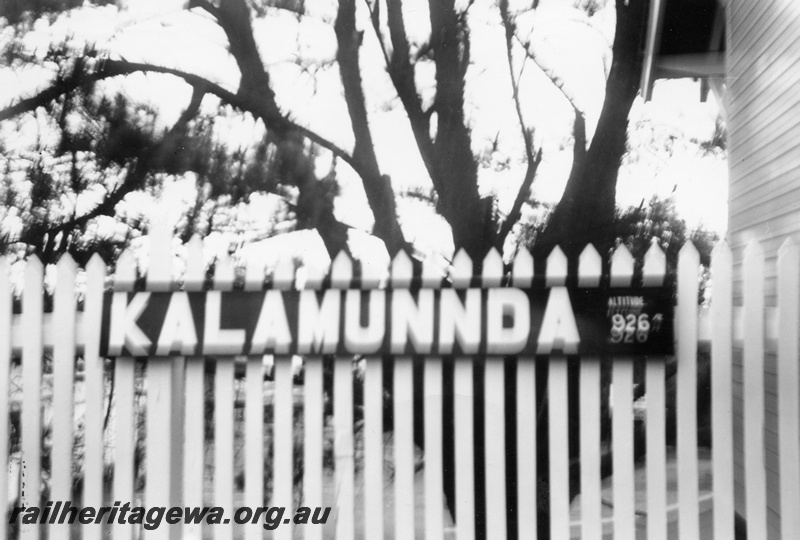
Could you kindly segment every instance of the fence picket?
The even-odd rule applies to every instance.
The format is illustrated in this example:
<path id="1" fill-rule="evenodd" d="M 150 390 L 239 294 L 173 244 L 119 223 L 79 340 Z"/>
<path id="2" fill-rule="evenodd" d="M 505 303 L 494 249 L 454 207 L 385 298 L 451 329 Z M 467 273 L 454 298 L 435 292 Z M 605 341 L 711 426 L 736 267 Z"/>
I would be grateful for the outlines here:
<path id="1" fill-rule="evenodd" d="M 233 357 L 217 357 L 214 378 L 214 505 L 223 508 L 226 517 L 233 513 L 234 501 L 234 385 L 235 371 Z M 235 276 L 235 267 L 231 258 L 225 257 L 217 262 L 214 274 L 213 289 L 217 291 L 233 291 Z M 221 540 L 232 540 L 234 533 L 234 524 L 230 522 L 216 525 L 212 529 L 215 538 Z"/>
<path id="2" fill-rule="evenodd" d="M 275 392 L 273 420 L 274 424 L 273 488 L 273 496 L 271 500 L 271 506 L 279 506 L 290 510 L 294 507 L 293 498 L 293 479 L 294 475 L 293 444 L 293 397 L 292 356 L 275 356 Z M 282 523 L 274 533 L 276 539 L 287 540 L 292 538 L 292 523 Z"/>
<path id="3" fill-rule="evenodd" d="M 568 398 L 568 365 L 566 356 L 562 354 L 552 354 L 549 359 L 548 388 L 550 478 L 551 537 L 555 539 L 568 539 L 570 535 L 569 467 Z M 559 247 L 555 247 L 548 257 L 545 280 L 548 287 L 564 286 L 567 276 L 567 257 Z"/>
<path id="4" fill-rule="evenodd" d="M 800 538 L 800 493 L 797 488 L 800 484 L 800 428 L 798 424 L 798 414 L 800 410 L 800 394 L 798 387 L 800 372 L 798 365 L 800 350 L 798 343 L 797 330 L 800 326 L 800 304 L 798 296 L 800 289 L 800 280 L 798 276 L 800 261 L 797 244 L 788 238 L 781 247 L 778 256 L 778 307 L 780 314 L 778 361 L 779 436 L 781 503 L 781 524 L 782 538 Z"/>
<path id="5" fill-rule="evenodd" d="M 354 519 L 354 452 L 353 429 L 353 372 L 351 358 L 344 356 L 337 356 L 334 362 L 334 388 L 333 392 L 334 406 L 334 448 L 337 516 L 336 523 L 336 538 L 352 538 L 355 532 Z"/>
<path id="6" fill-rule="evenodd" d="M 113 483 L 114 499 L 124 503 L 130 501 L 132 505 L 137 501 L 134 485 L 135 477 L 135 460 L 136 436 L 134 407 L 135 393 L 135 359 L 131 357 L 116 357 L 114 364 L 114 384 L 113 389 L 115 434 L 114 439 L 114 479 Z M 132 291 L 137 277 L 137 266 L 131 250 L 125 250 L 118 259 L 114 279 L 114 291 Z M 134 524 L 116 522 L 113 527 L 113 535 L 114 539 L 130 540 L 134 538 Z"/>
<path id="7" fill-rule="evenodd" d="M 202 507 L 204 503 L 203 497 L 205 490 L 204 482 L 205 472 L 205 359 L 199 356 L 187 358 L 185 365 L 185 392 L 184 401 L 185 405 L 183 454 L 184 458 L 182 467 L 183 481 L 184 505 Z M 186 269 L 183 288 L 187 291 L 202 291 L 205 282 L 206 272 L 203 254 L 203 241 L 196 233 L 187 244 Z M 185 524 L 184 534 L 187 539 L 198 540 L 202 537 L 202 523 Z"/>
<path id="8" fill-rule="evenodd" d="M 185 360 L 181 357 L 148 359 L 146 379 L 147 384 L 146 431 L 147 441 L 145 501 L 148 506 L 162 506 L 169 507 L 181 504 L 182 488 L 183 410 L 183 392 Z M 172 230 L 166 221 L 167 213 L 164 209 L 152 223 L 149 231 L 150 249 L 147 276 L 147 289 L 151 291 L 169 291 L 172 287 Z M 175 535 L 180 536 L 182 532 L 180 524 L 169 527 L 159 527 L 143 532 L 147 538 L 167 539 Z"/>
<path id="9" fill-rule="evenodd" d="M 474 417 L 473 361 L 471 357 L 456 357 L 454 363 L 454 404 L 455 444 L 456 530 L 456 537 L 460 540 L 474 540 L 475 536 L 474 459 L 473 451 Z"/>
<path id="10" fill-rule="evenodd" d="M 517 516 L 517 525 L 518 537 L 522 540 L 531 540 L 536 537 L 537 521 L 536 436 L 536 403 L 535 390 L 536 386 L 535 359 L 531 357 L 518 357 L 516 364 L 517 463 L 517 506 L 520 510 Z M 516 254 L 512 269 L 512 283 L 514 287 L 527 288 L 531 286 L 534 275 L 534 267 L 533 258 L 527 250 L 522 249 Z"/>
<path id="11" fill-rule="evenodd" d="M 484 414 L 486 519 L 487 539 L 505 538 L 507 533 L 506 514 L 507 507 L 506 502 L 505 423 L 505 369 L 503 357 L 487 356 L 484 362 Z M 483 259 L 481 279 L 482 288 L 500 287 L 503 275 L 503 266 L 502 257 L 496 249 L 492 248 Z"/>
<path id="12" fill-rule="evenodd" d="M 474 398 L 473 375 L 474 366 L 472 357 L 463 356 L 454 358 L 454 435 L 455 441 L 456 535 L 459 540 L 475 540 L 475 505 L 474 436 L 474 412 L 475 402 Z M 460 288 L 469 287 L 473 274 L 473 262 L 465 250 L 461 249 L 455 254 L 450 271 L 450 277 L 453 287 Z"/>
<path id="13" fill-rule="evenodd" d="M 443 396 L 442 361 L 440 357 L 426 357 L 424 368 L 424 429 L 425 451 L 424 486 L 425 518 L 425 540 L 444 540 L 444 518 L 443 514 L 444 506 L 442 433 L 443 425 L 442 420 Z"/>
<path id="14" fill-rule="evenodd" d="M 303 409 L 303 446 L 303 505 L 310 508 L 321 507 L 323 503 L 323 451 L 324 409 L 323 364 L 322 358 L 305 356 L 304 360 Z M 306 277 L 303 287 L 307 289 L 317 289 L 321 287 L 328 269 L 322 265 L 306 266 Z M 303 526 L 306 540 L 323 540 L 323 525 L 310 523 Z"/>
<path id="15" fill-rule="evenodd" d="M 99 355 L 102 319 L 102 309 L 106 267 L 102 259 L 98 254 L 94 254 L 88 263 L 86 269 L 86 280 L 87 286 L 84 304 L 83 320 L 84 342 L 84 376 L 86 393 L 84 439 L 84 504 L 97 508 L 103 505 L 103 482 L 105 461 L 104 456 L 104 435 L 105 385 L 104 358 Z M 100 540 L 103 529 L 92 524 L 85 524 L 82 531 L 84 540 Z"/>
<path id="16" fill-rule="evenodd" d="M 384 470 L 383 425 L 383 361 L 381 357 L 369 356 L 366 360 L 365 374 L 363 384 L 364 406 L 364 466 L 363 470 L 364 488 L 364 538 L 384 538 L 383 496 L 384 485 L 383 480 Z"/>
<path id="17" fill-rule="evenodd" d="M 415 507 L 414 484 L 415 465 L 414 461 L 413 414 L 413 361 L 411 357 L 396 357 L 394 363 L 394 372 L 393 379 L 394 385 L 393 406 L 394 418 L 394 433 L 393 438 L 394 446 L 395 512 L 395 538 L 414 538 L 415 524 Z"/>
<path id="18" fill-rule="evenodd" d="M 764 254 L 759 244 L 754 241 L 745 248 L 743 264 L 744 289 L 743 293 L 744 309 L 743 369 L 744 389 L 743 395 L 744 431 L 747 435 L 744 441 L 744 466 L 745 470 L 747 534 L 749 538 L 767 538 L 767 508 L 764 439 L 765 406 L 764 395 Z"/>
<path id="19" fill-rule="evenodd" d="M 28 260 L 25 270 L 22 323 L 26 331 L 24 335 L 22 367 L 23 389 L 21 421 L 22 435 L 22 460 L 21 464 L 22 488 L 20 502 L 21 506 L 37 506 L 40 501 L 41 477 L 41 378 L 42 374 L 43 272 L 43 266 L 37 257 L 33 256 Z M 39 538 L 39 527 L 21 525 L 21 536 L 22 540 L 34 540 Z"/>
<path id="20" fill-rule="evenodd" d="M 54 300 L 54 316 L 59 322 L 55 329 L 53 359 L 53 409 L 51 463 L 51 499 L 55 501 L 66 501 L 72 499 L 72 475 L 74 415 L 74 392 L 75 333 L 76 321 L 75 282 L 77 266 L 69 254 L 64 254 L 57 264 L 57 281 Z M 56 523 L 49 526 L 49 538 L 56 540 L 70 538 L 70 525 L 66 523 L 60 524 Z"/>
<path id="21" fill-rule="evenodd" d="M 645 368 L 646 430 L 646 466 L 647 482 L 646 494 L 647 500 L 647 532 L 649 540 L 667 540 L 667 518 L 666 507 L 667 503 L 666 448 L 666 387 L 665 358 L 661 357 L 648 358 Z M 643 285 L 647 287 L 663 285 L 666 271 L 666 257 L 654 238 L 651 246 L 645 255 L 643 274 Z"/>
<path id="22" fill-rule="evenodd" d="M 7 464 L 9 455 L 9 383 L 12 349 L 11 329 L 12 325 L 12 290 L 10 280 L 10 260 L 6 257 L 0 257 L 0 442 L 0 463 Z M 7 466 L 0 473 L 0 508 L 4 509 L 8 508 L 9 500 L 9 490 L 7 484 L 9 477 Z M 0 538 L 7 538 L 7 519 L 0 519 Z"/>
<path id="23" fill-rule="evenodd" d="M 537 500 L 537 452 L 536 399 L 535 394 L 536 382 L 535 361 L 534 357 L 518 357 L 516 365 L 516 379 L 517 389 L 516 399 L 517 415 L 517 506 L 520 510 L 517 517 L 518 523 L 518 539 L 523 540 L 532 540 L 536 538 L 538 505 Z"/>
<path id="24" fill-rule="evenodd" d="M 583 356 L 580 365 L 580 433 L 581 537 L 585 540 L 599 540 L 602 535 L 602 527 L 598 526 L 602 517 L 601 452 L 601 436 L 600 432 L 601 416 L 601 372 L 600 359 L 596 357 Z M 599 287 L 602 271 L 602 260 L 596 249 L 590 243 L 582 252 L 579 261 L 579 287 Z"/>
<path id="25" fill-rule="evenodd" d="M 717 246 L 712 255 L 711 273 L 713 281 L 713 301 L 711 305 L 711 318 L 713 327 L 711 356 L 712 370 L 711 386 L 712 402 L 712 429 L 714 520 L 714 530 L 715 538 L 734 538 L 734 478 L 732 390 L 732 290 L 732 255 L 727 243 L 723 241 Z"/>
<path id="26" fill-rule="evenodd" d="M 264 505 L 264 406 L 263 361 L 262 356 L 248 356 L 246 362 L 245 403 L 245 482 L 244 505 L 253 508 Z M 246 540 L 257 540 L 263 538 L 263 524 L 260 519 L 257 523 L 251 523 L 245 526 L 244 536 Z"/>
<path id="27" fill-rule="evenodd" d="M 311 508 L 323 506 L 323 411 L 324 407 L 323 384 L 323 366 L 321 357 L 306 357 L 304 364 L 304 451 L 303 498 L 304 506 Z M 322 525 L 316 524 L 305 524 L 304 528 L 306 540 L 322 540 Z"/>
<path id="28" fill-rule="evenodd" d="M 633 428 L 633 359 L 629 357 L 614 357 L 612 369 L 612 397 L 613 405 L 612 428 L 612 464 L 613 470 L 612 483 L 614 510 L 614 535 L 619 538 L 635 538 L 635 494 Z M 612 287 L 628 287 L 632 283 L 634 260 L 628 249 L 623 244 L 614 253 L 611 260 L 610 283 Z"/>
<path id="29" fill-rule="evenodd" d="M 677 346 L 678 363 L 676 396 L 677 408 L 677 445 L 679 534 L 681 538 L 699 538 L 698 464 L 697 443 L 697 357 L 698 329 L 697 318 L 699 253 L 689 240 L 679 252 L 678 273 L 678 292 L 676 318 Z"/>

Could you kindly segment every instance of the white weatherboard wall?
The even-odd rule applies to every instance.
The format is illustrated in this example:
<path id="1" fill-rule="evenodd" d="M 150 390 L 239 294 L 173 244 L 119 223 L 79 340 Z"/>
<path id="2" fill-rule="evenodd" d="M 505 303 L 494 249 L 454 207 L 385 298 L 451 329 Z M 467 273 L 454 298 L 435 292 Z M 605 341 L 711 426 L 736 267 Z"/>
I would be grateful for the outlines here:
<path id="1" fill-rule="evenodd" d="M 727 4 L 728 70 L 725 108 L 728 120 L 730 180 L 729 203 L 730 218 L 729 229 L 739 279 L 734 284 L 734 302 L 738 304 L 743 294 L 741 264 L 744 246 L 752 240 L 759 240 L 766 256 L 764 292 L 767 306 L 777 305 L 781 301 L 776 269 L 778 248 L 787 237 L 797 238 L 800 231 L 800 86 L 800 3 L 795 0 L 754 1 L 750 0 L 729 0 Z M 797 376 L 785 381 L 786 373 L 780 373 L 775 355 L 768 352 L 764 358 L 765 452 L 769 538 L 780 538 L 781 519 L 788 520 L 787 511 L 781 512 L 781 479 L 777 471 L 780 457 L 778 380 L 798 387 Z M 747 367 L 742 365 L 741 351 L 734 355 L 734 426 L 737 509 L 744 512 L 746 494 L 751 490 L 745 487 L 745 464 L 742 451 L 748 436 L 742 398 Z"/>

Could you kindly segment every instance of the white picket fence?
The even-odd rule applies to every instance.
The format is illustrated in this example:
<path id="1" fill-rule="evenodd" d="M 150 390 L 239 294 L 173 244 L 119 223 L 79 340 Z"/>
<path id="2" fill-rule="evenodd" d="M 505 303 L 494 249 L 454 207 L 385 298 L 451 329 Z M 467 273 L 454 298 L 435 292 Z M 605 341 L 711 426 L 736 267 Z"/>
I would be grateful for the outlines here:
<path id="1" fill-rule="evenodd" d="M 696 401 L 698 342 L 710 341 L 712 354 L 713 494 L 714 539 L 734 538 L 734 462 L 732 396 L 733 347 L 743 346 L 746 515 L 749 539 L 767 538 L 767 504 L 764 446 L 764 354 L 769 349 L 778 354 L 782 538 L 800 538 L 800 436 L 798 432 L 798 331 L 800 320 L 797 246 L 787 241 L 779 253 L 778 308 L 764 309 L 764 257 L 757 244 L 747 248 L 744 263 L 744 308 L 732 306 L 732 256 L 724 242 L 714 251 L 712 266 L 713 296 L 709 314 L 697 308 L 699 255 L 690 243 L 681 251 L 678 269 L 677 342 L 677 507 L 672 509 L 667 499 L 665 359 L 646 359 L 646 518 L 636 506 L 633 403 L 634 363 L 644 360 L 630 357 L 613 359 L 613 518 L 604 518 L 601 479 L 601 372 L 597 358 L 580 359 L 580 522 L 570 522 L 567 363 L 563 356 L 549 359 L 551 538 L 599 539 L 611 526 L 617 539 L 635 539 L 638 522 L 646 521 L 646 538 L 663 540 L 677 510 L 680 539 L 700 538 Z M 58 263 L 53 314 L 43 314 L 43 266 L 34 256 L 26 263 L 21 314 L 12 314 L 13 295 L 8 261 L 0 258 L 0 440 L 9 440 L 11 359 L 22 358 L 21 451 L 25 462 L 18 475 L 2 475 L 0 507 L 37 503 L 42 484 L 42 357 L 53 352 L 52 450 L 49 500 L 72 500 L 76 414 L 74 406 L 76 356 L 82 356 L 85 397 L 82 427 L 84 442 L 82 504 L 98 507 L 117 501 L 137 501 L 147 506 L 222 506 L 229 516 L 235 505 L 264 505 L 264 363 L 261 356 L 247 358 L 244 388 L 244 491 L 236 491 L 234 479 L 234 362 L 223 358 L 216 363 L 212 496 L 205 481 L 204 359 L 180 357 L 148 360 L 146 375 L 146 483 L 142 494 L 135 485 L 135 360 L 118 357 L 114 363 L 114 444 L 104 445 L 105 359 L 99 356 L 102 297 L 108 282 L 104 262 L 96 255 L 85 268 L 84 310 L 76 314 L 75 287 L 77 266 L 67 255 Z M 489 538 L 505 538 L 507 525 L 503 359 L 485 359 L 485 400 L 473 403 L 473 358 L 456 358 L 454 367 L 456 479 L 455 531 L 445 530 L 442 467 L 442 358 L 430 357 L 424 362 L 424 515 L 415 515 L 412 358 L 394 359 L 394 501 L 394 509 L 384 508 L 383 390 L 381 358 L 367 358 L 364 381 L 364 450 L 363 520 L 355 520 L 352 358 L 337 357 L 334 370 L 335 538 L 413 538 L 422 527 L 426 539 L 475 538 L 475 509 L 473 447 L 473 405 L 485 407 L 486 526 Z M 519 358 L 516 364 L 516 403 L 517 431 L 518 538 L 536 538 L 536 375 L 534 358 Z M 321 359 L 307 356 L 304 360 L 302 505 L 323 506 L 323 367 Z M 291 357 L 274 357 L 274 449 L 272 506 L 293 507 L 293 390 Z M 206 276 L 200 239 L 190 241 L 182 285 L 172 282 L 172 236 L 162 231 L 152 234 L 146 290 L 201 290 Z M 151 538 L 263 538 L 263 527 L 228 525 L 171 527 L 142 531 L 132 525 L 113 525 L 114 539 Z M 293 261 L 282 262 L 269 277 L 261 267 L 245 268 L 244 289 L 261 290 L 267 280 L 273 288 L 321 288 L 329 268 L 305 268 L 300 282 Z M 401 253 L 387 270 L 363 266 L 360 287 L 404 286 L 412 282 L 410 259 Z M 475 286 L 472 260 L 459 252 L 447 277 L 426 262 L 422 274 L 423 287 L 436 287 L 448 278 L 454 287 Z M 579 259 L 579 284 L 585 288 L 601 284 L 601 257 L 590 245 Z M 623 246 L 612 257 L 610 281 L 613 286 L 630 286 L 635 262 Z M 665 257 L 655 244 L 645 257 L 643 285 L 660 286 L 665 278 Z M 132 255 L 126 251 L 118 261 L 112 287 L 118 291 L 133 290 L 138 274 Z M 335 259 L 329 274 L 330 288 L 350 288 L 354 263 L 344 253 Z M 547 286 L 563 285 L 567 277 L 567 259 L 558 247 L 546 261 Z M 504 269 L 499 255 L 492 251 L 482 263 L 481 287 L 500 287 Z M 329 534 L 319 526 L 286 524 L 273 531 L 273 537 L 319 539 Z M 528 287 L 535 275 L 532 256 L 522 251 L 513 264 L 511 284 Z M 219 261 L 214 270 L 213 289 L 232 290 L 237 274 L 232 261 Z M 49 539 L 70 538 L 69 525 L 49 525 Z M 100 539 L 104 530 L 94 524 L 81 526 L 82 538 Z M 43 537 L 38 527 L 28 526 L 20 533 L 23 540 Z M 113 486 L 104 485 L 105 463 L 113 463 Z M 0 537 L 10 537 L 12 525 L 1 519 Z M 0 445 L 0 462 L 9 463 L 8 445 Z"/>

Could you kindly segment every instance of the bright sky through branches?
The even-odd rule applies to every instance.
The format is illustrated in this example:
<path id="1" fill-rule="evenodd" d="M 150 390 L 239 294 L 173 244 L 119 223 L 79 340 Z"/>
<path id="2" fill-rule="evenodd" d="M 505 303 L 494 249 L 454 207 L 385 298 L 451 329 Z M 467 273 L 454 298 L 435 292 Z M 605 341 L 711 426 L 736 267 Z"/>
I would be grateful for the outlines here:
<path id="1" fill-rule="evenodd" d="M 572 157 L 572 107 L 565 94 L 584 112 L 590 137 L 602 106 L 614 24 L 613 1 L 591 25 L 571 1 L 543 0 L 537 12 L 519 17 L 515 55 L 524 118 L 544 156 L 532 189 L 533 198 L 542 202 L 558 202 L 568 176 Z M 652 103 L 636 102 L 631 112 L 630 155 L 620 170 L 616 201 L 622 209 L 653 196 L 674 197 L 678 211 L 692 227 L 702 224 L 709 229 L 724 233 L 727 221 L 727 166 L 724 155 L 699 153 L 696 142 L 711 140 L 719 111 L 711 95 L 707 103 L 700 103 L 699 83 L 689 81 L 659 81 Z M 202 10 L 185 11 L 183 1 L 129 0 L 126 9 L 85 7 L 60 16 L 50 25 L 42 19 L 25 38 L 26 47 L 42 59 L 49 45 L 67 40 L 77 50 L 91 43 L 115 58 L 169 67 L 198 74 L 234 92 L 239 84 L 239 72 L 220 27 Z M 353 147 L 353 135 L 335 60 L 336 42 L 333 27 L 337 3 L 327 0 L 307 0 L 305 16 L 274 9 L 253 23 L 255 37 L 282 111 L 346 150 Z M 466 77 L 466 113 L 472 133 L 473 151 L 481 160 L 479 179 L 482 192 L 496 194 L 499 211 L 508 212 L 524 175 L 526 164 L 508 78 L 502 27 L 494 1 L 478 0 L 470 8 L 471 64 Z M 390 176 L 396 193 L 415 188 L 430 189 L 431 184 L 405 115 L 389 78 L 375 33 L 371 31 L 366 3 L 357 1 L 357 25 L 364 30 L 361 65 L 376 153 L 382 171 Z M 158 120 L 165 128 L 173 123 L 190 100 L 191 87 L 169 76 L 139 74 L 103 83 L 107 89 L 121 89 L 132 101 L 149 104 L 158 110 Z M 418 242 L 424 251 L 438 251 L 446 256 L 453 249 L 447 225 L 428 205 L 399 201 L 398 212 L 407 239 Z M 336 201 L 337 219 L 364 231 L 371 230 L 372 219 L 359 177 L 342 163 L 336 173 L 342 190 Z M 55 74 L 46 66 L 29 69 L 0 65 L 0 108 L 45 87 Z M 412 54 L 423 47 L 431 29 L 426 2 L 406 0 L 403 4 Z M 249 119 L 234 115 L 221 118 L 217 133 L 233 148 L 250 144 L 264 132 Z M 417 84 L 425 107 L 433 99 L 433 73 L 430 60 L 417 61 Z M 20 131 L 28 137 L 46 136 L 44 124 L 30 114 Z M 31 144 L 8 127 L 0 133 L 10 148 Z M 536 52 L 538 66 L 524 56 L 523 40 Z M 317 171 L 323 176 L 330 165 L 330 155 L 322 154 Z M 208 97 L 203 101 L 203 111 L 215 112 L 219 100 Z M 170 182 L 170 189 L 194 189 L 192 182 Z M 0 29 L 0 41 L 10 39 L 10 27 Z M 559 90 L 551 81 L 554 72 L 563 86 Z"/>

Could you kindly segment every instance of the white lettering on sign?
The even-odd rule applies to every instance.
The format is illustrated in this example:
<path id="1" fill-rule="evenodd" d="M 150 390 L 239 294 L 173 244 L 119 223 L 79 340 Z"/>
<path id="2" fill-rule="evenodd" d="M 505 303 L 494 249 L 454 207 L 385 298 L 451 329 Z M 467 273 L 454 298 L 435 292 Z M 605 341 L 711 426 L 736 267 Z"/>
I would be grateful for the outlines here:
<path id="1" fill-rule="evenodd" d="M 150 296 L 149 292 L 136 293 L 129 304 L 128 301 L 128 292 L 115 292 L 112 299 L 108 354 L 110 356 L 120 355 L 124 346 L 132 356 L 144 356 L 148 354 L 148 350 L 152 343 L 137 324 L 138 318 L 147 307 Z"/>
<path id="2" fill-rule="evenodd" d="M 384 337 L 386 325 L 385 320 L 385 292 L 378 290 L 370 291 L 367 305 L 368 313 L 367 318 L 368 324 L 365 328 L 361 324 L 361 298 L 362 292 L 357 290 L 347 290 L 345 304 L 345 317 L 344 340 L 347 351 L 358 354 L 371 354 L 377 352 L 381 347 Z"/>
<path id="3" fill-rule="evenodd" d="M 580 341 L 577 325 L 566 287 L 553 287 L 550 292 L 538 339 L 537 354 L 550 354 L 555 348 L 566 354 L 577 354 Z"/>
<path id="4" fill-rule="evenodd" d="M 317 303 L 317 294 L 312 291 L 300 291 L 299 306 L 297 348 L 298 354 L 310 353 L 321 354 L 329 354 L 335 352 L 338 345 L 340 327 L 339 326 L 341 294 L 339 290 L 326 290 L 321 303 Z"/>
<path id="5" fill-rule="evenodd" d="M 463 304 L 454 289 L 442 289 L 441 294 L 439 326 L 440 330 L 439 339 L 439 353 L 446 354 L 453 352 L 455 342 L 457 338 L 464 354 L 472 354 L 478 352 L 481 336 L 481 291 L 476 289 L 467 289 L 465 296 L 465 300 Z"/>
<path id="6" fill-rule="evenodd" d="M 518 289 L 492 289 L 488 291 L 487 308 L 487 354 L 503 355 L 519 352 L 526 344 L 529 338 L 530 330 L 530 310 L 528 297 L 524 292 Z M 504 320 L 508 316 L 513 322 L 512 326 L 504 327 Z"/>
<path id="7" fill-rule="evenodd" d="M 290 352 L 292 340 L 281 291 L 275 290 L 269 290 L 266 294 L 255 329 L 250 349 L 250 354 L 263 354 L 268 348 L 278 354 L 284 354 Z"/>
<path id="8" fill-rule="evenodd" d="M 204 329 L 203 350 L 204 354 L 239 354 L 243 349 L 246 337 L 246 332 L 242 329 L 220 329 L 220 323 L 221 301 L 221 292 L 217 291 L 209 291 L 206 296 Z"/>
<path id="9" fill-rule="evenodd" d="M 406 345 L 410 341 L 415 352 L 419 354 L 427 354 L 431 352 L 433 344 L 434 330 L 434 291 L 430 289 L 419 291 L 416 304 L 410 291 L 399 289 L 392 292 L 391 335 L 390 352 L 396 354 L 404 354 Z"/>
<path id="10" fill-rule="evenodd" d="M 157 344 L 156 355 L 169 355 L 172 350 L 177 350 L 184 355 L 192 354 L 198 343 L 198 340 L 188 296 L 186 292 L 176 292 L 171 295 L 170 301 Z"/>

